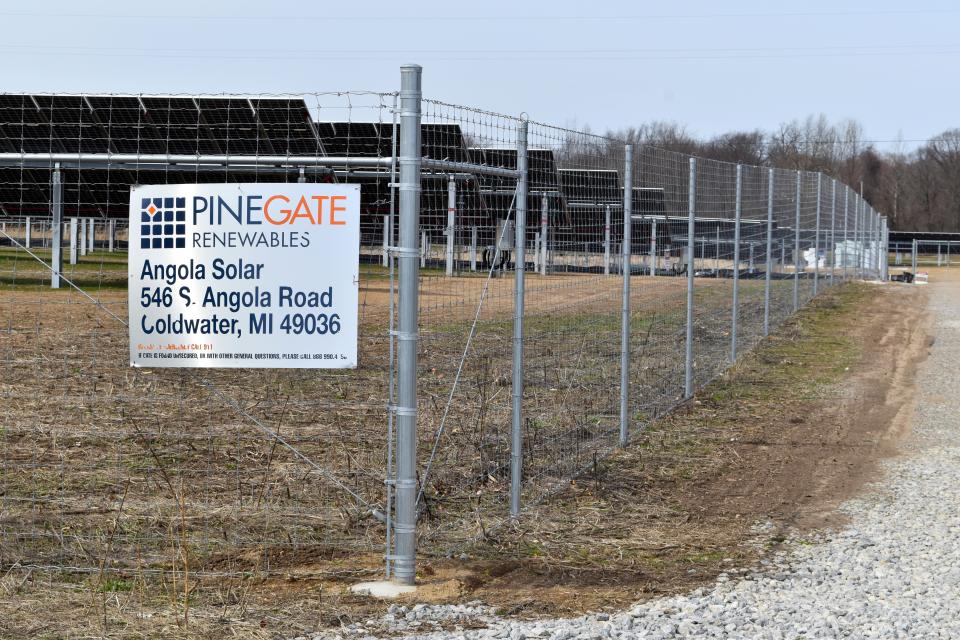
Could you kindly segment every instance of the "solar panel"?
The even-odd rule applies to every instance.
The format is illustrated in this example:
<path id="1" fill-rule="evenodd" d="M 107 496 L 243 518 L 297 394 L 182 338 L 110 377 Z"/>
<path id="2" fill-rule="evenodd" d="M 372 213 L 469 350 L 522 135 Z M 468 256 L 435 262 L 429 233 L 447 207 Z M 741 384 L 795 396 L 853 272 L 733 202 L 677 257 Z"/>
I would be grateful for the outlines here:
<path id="1" fill-rule="evenodd" d="M 603 204 L 622 204 L 623 195 L 618 172 L 613 170 L 560 169 L 558 172 L 561 189 L 570 206 L 576 206 L 576 203 Z"/>
<path id="2" fill-rule="evenodd" d="M 309 110 L 302 99 L 284 98 L 199 97 L 65 96 L 6 94 L 0 97 L 0 144 L 9 152 L 39 152 L 214 155 L 300 155 L 321 153 L 321 148 L 313 131 Z"/>
<path id="3" fill-rule="evenodd" d="M 360 122 L 344 121 L 342 122 L 315 122 L 316 132 L 328 156 L 364 157 L 388 157 L 392 155 L 393 123 Z M 459 124 L 433 123 L 422 123 L 421 128 L 421 142 L 422 156 L 433 159 L 461 162 L 469 162 L 470 158 Z M 399 140 L 399 124 L 396 132 Z"/>
<path id="4" fill-rule="evenodd" d="M 163 96 L 148 97 L 97 95 L 81 96 L 0 94 L 0 149 L 8 153 L 57 153 L 219 155 L 316 155 L 322 151 L 307 107 L 301 98 L 268 98 Z M 162 170 L 146 167 L 136 170 L 118 168 L 67 170 L 63 172 L 65 215 L 126 216 L 130 185 L 140 183 L 294 181 L 300 176 L 296 169 L 250 169 L 198 167 L 193 171 Z M 49 169 L 0 169 L 0 207 L 9 215 L 49 215 Z M 331 175 L 310 171 L 307 181 L 330 180 Z"/>

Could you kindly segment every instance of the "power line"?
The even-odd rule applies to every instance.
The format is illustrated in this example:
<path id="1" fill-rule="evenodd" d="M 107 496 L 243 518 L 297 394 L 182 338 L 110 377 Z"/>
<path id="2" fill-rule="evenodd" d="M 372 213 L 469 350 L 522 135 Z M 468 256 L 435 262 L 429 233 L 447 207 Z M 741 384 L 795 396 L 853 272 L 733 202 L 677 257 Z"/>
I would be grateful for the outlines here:
<path id="1" fill-rule="evenodd" d="M 525 15 L 521 16 L 497 14 L 459 16 L 441 15 L 392 16 L 374 15 L 355 15 L 343 16 L 329 15 L 315 16 L 295 14 L 282 15 L 150 14 L 21 12 L 10 11 L 0 12 L 2 16 L 11 17 L 91 19 L 155 20 L 276 21 L 371 22 L 456 22 L 467 21 L 524 22 L 615 21 L 715 19 L 814 17 L 869 17 L 923 15 L 939 15 L 960 13 L 960 9 L 905 9 L 901 10 L 869 10 L 761 12 L 678 14 L 579 15 Z"/>
<path id="2" fill-rule="evenodd" d="M 958 47 L 920 51 L 891 50 L 887 51 L 795 51 L 791 53 L 725 53 L 719 49 L 713 53 L 692 53 L 685 55 L 634 54 L 613 50 L 603 54 L 574 51 L 536 51 L 512 52 L 502 51 L 466 52 L 451 50 L 344 51 L 314 52 L 293 51 L 269 55 L 259 54 L 223 54 L 210 50 L 181 53 L 166 51 L 132 50 L 119 49 L 98 51 L 79 48 L 12 48 L 7 45 L 0 45 L 0 52 L 10 55 L 78 56 L 111 58 L 186 59 L 249 60 L 279 60 L 290 62 L 294 59 L 307 60 L 368 61 L 392 60 L 401 55 L 417 55 L 426 59 L 445 61 L 473 61 L 514 60 L 525 55 L 530 62 L 582 61 L 673 60 L 710 61 L 758 59 L 849 58 L 946 56 L 960 53 Z M 784 51 L 772 48 L 771 52 Z"/>

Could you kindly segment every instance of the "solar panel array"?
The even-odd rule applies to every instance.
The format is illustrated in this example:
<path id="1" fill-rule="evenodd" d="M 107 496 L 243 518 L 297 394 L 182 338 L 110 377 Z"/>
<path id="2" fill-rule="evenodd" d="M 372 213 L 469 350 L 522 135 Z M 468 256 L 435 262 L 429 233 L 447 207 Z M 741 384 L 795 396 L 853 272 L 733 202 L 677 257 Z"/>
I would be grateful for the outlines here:
<path id="1" fill-rule="evenodd" d="M 190 163 L 177 165 L 144 162 L 111 167 L 69 166 L 63 170 L 65 216 L 127 217 L 129 188 L 138 184 L 293 181 L 302 177 L 309 182 L 346 181 L 362 184 L 362 212 L 365 244 L 382 242 L 382 217 L 388 213 L 391 194 L 387 170 L 365 170 L 345 164 L 336 171 L 316 167 L 302 171 L 293 164 L 295 155 L 354 158 L 389 157 L 394 155 L 394 126 L 391 122 L 315 121 L 304 99 L 291 97 L 59 95 L 0 94 L 0 153 L 67 153 L 211 156 L 291 156 L 291 167 L 277 167 Z M 617 171 L 600 171 L 588 177 L 583 170 L 559 169 L 552 149 L 530 149 L 530 211 L 540 211 L 546 197 L 551 223 L 569 227 L 573 223 L 566 203 L 581 200 L 616 202 L 621 196 Z M 489 226 L 509 214 L 515 178 L 467 175 L 457 178 L 458 219 L 461 226 Z M 49 215 L 51 170 L 47 162 L 0 168 L 0 212 L 10 216 L 40 216 Z M 516 167 L 516 149 L 472 146 L 457 123 L 437 122 L 422 124 L 422 155 L 428 158 L 509 168 Z M 447 175 L 426 175 L 424 181 L 421 220 L 425 228 L 443 229 L 448 205 Z"/>

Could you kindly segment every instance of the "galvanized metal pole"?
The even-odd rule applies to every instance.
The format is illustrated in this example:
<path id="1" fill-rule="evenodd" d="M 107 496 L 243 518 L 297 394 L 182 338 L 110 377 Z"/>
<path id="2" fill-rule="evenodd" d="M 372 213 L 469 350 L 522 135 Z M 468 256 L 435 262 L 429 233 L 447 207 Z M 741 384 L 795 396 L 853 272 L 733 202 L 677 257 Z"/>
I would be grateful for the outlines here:
<path id="1" fill-rule="evenodd" d="M 109 219 L 108 240 L 108 252 L 113 253 L 115 250 L 115 243 L 116 221 L 115 219 Z"/>
<path id="2" fill-rule="evenodd" d="M 832 178 L 831 212 L 830 235 L 830 251 L 829 251 L 831 263 L 830 268 L 830 275 L 829 279 L 831 286 L 834 285 L 836 266 L 836 192 L 837 180 Z"/>
<path id="3" fill-rule="evenodd" d="M 867 225 L 867 213 L 866 200 L 863 199 L 863 182 L 861 179 L 860 184 L 860 198 L 857 202 L 857 227 L 855 235 L 857 236 L 857 276 L 860 280 L 864 279 L 863 264 L 866 260 L 866 252 L 863 245 L 867 236 L 865 229 Z"/>
<path id="4" fill-rule="evenodd" d="M 95 221 L 94 217 L 89 219 L 88 248 L 88 253 L 93 253 L 95 250 Z"/>
<path id="5" fill-rule="evenodd" d="M 843 247 L 842 255 L 843 257 L 843 277 L 845 281 L 848 279 L 848 252 L 849 248 L 848 244 L 849 218 L 849 202 L 850 190 L 848 186 L 844 184 L 844 218 Z"/>
<path id="6" fill-rule="evenodd" d="M 52 173 L 52 180 L 51 184 L 52 196 L 51 201 L 52 223 L 51 229 L 52 233 L 51 246 L 52 250 L 51 263 L 51 288 L 56 289 L 60 287 L 61 272 L 63 267 L 62 254 L 62 228 L 63 198 L 62 181 L 59 162 Z"/>
<path id="7" fill-rule="evenodd" d="M 610 256 L 611 252 L 610 243 L 611 209 L 608 204 L 605 208 L 604 244 L 604 275 L 610 275 Z"/>
<path id="8" fill-rule="evenodd" d="M 889 231 L 887 218 L 883 217 L 881 220 L 881 247 L 882 253 L 880 265 L 881 272 L 880 276 L 882 281 L 886 282 L 888 279 L 889 257 L 889 249 L 888 245 L 889 241 Z"/>
<path id="9" fill-rule="evenodd" d="M 470 263 L 471 271 L 477 271 L 477 256 L 478 234 L 478 228 L 474 225 L 471 229 L 471 240 Z"/>
<path id="10" fill-rule="evenodd" d="M 527 120 L 520 120 L 517 132 L 517 169 L 518 173 L 515 203 L 516 224 L 515 241 L 516 260 L 515 275 L 515 291 L 513 335 L 511 458 L 510 515 L 513 519 L 519 517 L 522 473 L 522 426 L 523 414 L 522 410 L 523 390 L 523 340 L 524 330 L 523 326 L 525 293 L 524 286 L 526 226 L 526 214 L 528 193 Z"/>
<path id="11" fill-rule="evenodd" d="M 696 189 L 696 158 L 689 158 L 688 210 L 687 251 L 687 289 L 686 312 L 685 359 L 685 399 L 692 398 L 694 391 L 693 335 L 694 309 L 694 256 L 695 246 L 694 237 L 695 233 Z"/>
<path id="12" fill-rule="evenodd" d="M 769 333 L 770 307 L 771 289 L 771 273 L 773 269 L 773 258 L 772 254 L 773 246 L 773 215 L 774 193 L 774 169 L 770 168 L 768 172 L 767 217 L 766 242 L 766 268 L 764 288 L 764 306 L 763 335 L 766 337 Z"/>
<path id="13" fill-rule="evenodd" d="M 875 261 L 875 267 L 877 274 L 877 279 L 882 280 L 882 264 L 881 259 L 882 253 L 881 249 L 883 233 L 883 218 L 878 211 L 876 213 L 876 234 L 875 232 L 876 247 L 874 255 Z"/>
<path id="14" fill-rule="evenodd" d="M 819 257 L 820 235 L 821 202 L 822 192 L 822 172 L 817 172 L 817 194 L 815 228 L 814 259 L 814 271 L 813 296 L 818 295 L 819 275 Z"/>
<path id="15" fill-rule="evenodd" d="M 69 262 L 72 266 L 77 264 L 77 252 L 78 230 L 78 219 L 74 217 L 70 219 L 70 242 L 69 246 L 70 250 L 69 257 Z"/>
<path id="16" fill-rule="evenodd" d="M 401 68 L 400 115 L 400 166 L 399 185 L 400 245 L 397 249 L 399 267 L 398 360 L 398 395 L 395 409 L 397 429 L 396 498 L 394 578 L 402 584 L 411 585 L 415 582 L 417 490 L 417 374 L 419 253 L 418 243 L 421 185 L 421 66 L 406 65 Z"/>
<path id="17" fill-rule="evenodd" d="M 32 232 L 32 226 L 31 217 L 27 216 L 25 220 L 24 245 L 26 249 L 31 249 Z"/>
<path id="18" fill-rule="evenodd" d="M 454 269 L 454 248 L 455 234 L 457 188 L 455 179 L 451 176 L 448 181 L 448 197 L 446 239 L 446 276 L 452 278 Z"/>
<path id="19" fill-rule="evenodd" d="M 82 257 L 87 255 L 87 229 L 88 231 L 87 223 L 85 218 L 79 218 L 79 255 Z"/>
<path id="20" fill-rule="evenodd" d="M 736 168 L 735 215 L 733 271 L 732 315 L 731 320 L 731 362 L 735 362 L 737 358 L 738 320 L 739 282 L 742 202 L 742 166 L 738 164 Z"/>
<path id="21" fill-rule="evenodd" d="M 715 232 L 715 271 L 718 278 L 718 274 L 720 267 L 720 228 L 718 223 Z"/>
<path id="22" fill-rule="evenodd" d="M 650 254 L 650 270 L 649 274 L 651 277 L 656 276 L 657 262 L 658 262 L 657 255 L 657 218 L 651 218 L 651 231 Z"/>
<path id="23" fill-rule="evenodd" d="M 389 254 L 390 250 L 389 235 L 390 218 L 389 214 L 383 217 L 382 234 L 382 266 L 386 267 L 389 266 Z"/>
<path id="24" fill-rule="evenodd" d="M 549 201 L 548 197 L 545 193 L 541 198 L 541 245 L 540 268 L 540 272 L 543 276 L 547 275 L 548 251 L 548 229 L 549 207 Z"/>
<path id="25" fill-rule="evenodd" d="M 534 273 L 539 273 L 539 266 L 540 244 L 540 232 L 536 231 L 534 235 L 534 240 L 532 248 L 533 249 L 532 266 Z"/>
<path id="26" fill-rule="evenodd" d="M 915 238 L 912 243 L 912 271 L 914 275 L 916 275 L 918 263 L 917 252 L 918 244 Z"/>
<path id="27" fill-rule="evenodd" d="M 633 146 L 627 143 L 624 148 L 623 228 L 622 257 L 623 259 L 622 278 L 621 341 L 620 418 L 620 430 L 619 443 L 622 448 L 627 444 L 629 433 L 629 377 L 630 355 L 630 298 L 631 280 L 630 258 L 632 241 Z"/>
<path id="28" fill-rule="evenodd" d="M 800 235 L 801 213 L 801 203 L 802 171 L 796 171 L 796 193 L 795 200 L 796 204 L 795 227 L 795 238 L 793 256 L 794 271 L 793 286 L 793 311 L 796 312 L 799 308 L 799 281 L 800 259 Z"/>

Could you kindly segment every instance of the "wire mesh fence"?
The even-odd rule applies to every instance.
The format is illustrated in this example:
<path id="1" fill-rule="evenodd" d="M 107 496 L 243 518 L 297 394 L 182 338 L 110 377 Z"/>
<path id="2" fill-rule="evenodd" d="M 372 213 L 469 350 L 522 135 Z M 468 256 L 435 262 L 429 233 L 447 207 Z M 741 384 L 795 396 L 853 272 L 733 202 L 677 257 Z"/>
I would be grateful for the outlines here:
<path id="1" fill-rule="evenodd" d="M 397 535 L 409 533 L 396 500 L 409 504 L 397 454 L 410 413 L 398 412 L 403 371 L 400 324 L 401 270 L 416 267 L 415 525 L 425 554 L 451 553 L 547 497 L 710 381 L 819 292 L 853 278 L 884 276 L 883 221 L 850 187 L 817 173 L 723 163 L 647 146 L 633 148 L 629 163 L 624 141 L 433 100 L 419 101 L 419 207 L 402 211 L 399 187 L 404 157 L 398 92 L 349 92 L 291 96 L 0 95 L 0 397 L 2 412 L 0 563 L 6 569 L 170 577 L 269 575 L 287 570 L 293 553 L 315 560 L 349 548 L 370 575 L 385 557 L 389 571 L 398 560 Z M 127 353 L 127 260 L 130 186 L 145 184 L 258 182 L 349 183 L 361 184 L 359 366 L 344 371 L 129 369 Z M 416 215 L 416 257 L 403 253 L 403 223 Z"/>
<path id="2" fill-rule="evenodd" d="M 887 250 L 888 254 L 887 258 L 890 265 L 896 267 L 912 268 L 949 267 L 960 265 L 960 241 L 952 240 L 939 240 L 917 239 L 916 241 L 906 242 L 891 242 Z"/>

